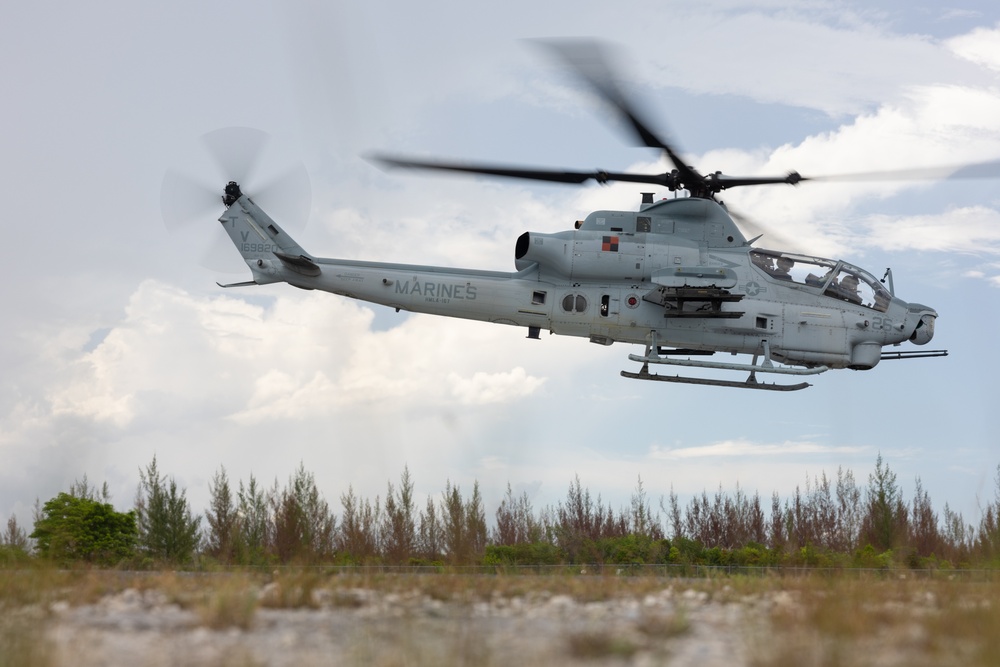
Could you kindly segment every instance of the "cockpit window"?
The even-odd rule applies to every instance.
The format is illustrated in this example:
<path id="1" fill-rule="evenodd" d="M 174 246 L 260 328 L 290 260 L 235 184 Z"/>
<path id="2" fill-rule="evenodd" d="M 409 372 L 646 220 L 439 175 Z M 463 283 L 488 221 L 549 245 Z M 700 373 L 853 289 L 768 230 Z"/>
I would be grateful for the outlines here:
<path id="1" fill-rule="evenodd" d="M 887 310 L 890 299 L 889 294 L 880 283 L 866 273 L 850 267 L 842 267 L 823 293 L 829 296 L 883 312 Z"/>
<path id="2" fill-rule="evenodd" d="M 869 273 L 846 263 L 820 258 L 763 250 L 754 250 L 749 253 L 753 264 L 773 279 L 818 288 L 824 295 L 858 305 L 884 312 L 888 309 L 890 295 L 881 284 Z"/>
<path id="3" fill-rule="evenodd" d="M 766 251 L 755 250 L 750 252 L 750 258 L 754 265 L 761 269 L 772 278 L 823 288 L 834 271 L 836 263 L 830 260 Z"/>

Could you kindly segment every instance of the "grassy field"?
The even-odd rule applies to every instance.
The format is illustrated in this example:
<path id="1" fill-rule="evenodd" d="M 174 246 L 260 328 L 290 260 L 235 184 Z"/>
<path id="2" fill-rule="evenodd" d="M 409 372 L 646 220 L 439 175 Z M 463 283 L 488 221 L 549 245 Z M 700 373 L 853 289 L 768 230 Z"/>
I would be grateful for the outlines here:
<path id="1" fill-rule="evenodd" d="M 70 664 L 51 642 L 53 628 L 64 621 L 65 612 L 130 592 L 191 612 L 192 626 L 203 634 L 229 638 L 261 632 L 260 617 L 276 610 L 297 610 L 346 619 L 366 611 L 368 620 L 405 606 L 408 626 L 420 631 L 390 633 L 376 645 L 359 644 L 345 664 L 503 664 L 518 651 L 516 645 L 489 650 L 476 638 L 497 623 L 469 624 L 470 613 L 516 615 L 518 610 L 551 610 L 558 601 L 567 611 L 553 621 L 558 629 L 542 654 L 535 648 L 522 664 L 662 664 L 714 641 L 721 630 L 737 649 L 724 664 L 758 667 L 862 665 L 953 665 L 993 667 L 1000 664 L 1000 577 L 990 575 L 954 577 L 908 572 L 842 572 L 717 574 L 701 577 L 674 577 L 645 574 L 623 577 L 621 572 L 537 574 L 494 574 L 458 572 L 404 573 L 374 570 L 340 571 L 292 569 L 269 573 L 127 573 L 103 570 L 77 571 L 32 568 L 0 571 L 0 667 Z M 414 636 L 428 632 L 442 634 L 436 650 L 417 650 Z M 269 664 L 273 661 L 248 655 L 232 664 Z M 598 618 L 588 626 L 571 619 L 577 616 Z"/>

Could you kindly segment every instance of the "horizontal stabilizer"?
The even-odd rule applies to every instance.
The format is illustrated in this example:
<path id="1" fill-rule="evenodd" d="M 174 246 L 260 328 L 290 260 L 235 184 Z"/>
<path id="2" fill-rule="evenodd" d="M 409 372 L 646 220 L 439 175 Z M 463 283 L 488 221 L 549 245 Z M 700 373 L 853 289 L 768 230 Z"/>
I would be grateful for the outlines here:
<path id="1" fill-rule="evenodd" d="M 321 271 L 319 266 L 311 259 L 304 255 L 291 255 L 278 251 L 273 251 L 273 253 L 282 263 L 285 266 L 291 270 L 306 276 L 315 277 L 320 275 Z"/>
<path id="2" fill-rule="evenodd" d="M 258 285 L 258 283 L 254 281 L 247 281 L 243 282 L 233 283 L 227 284 L 217 283 L 218 286 L 222 288 L 229 288 L 236 287 L 251 286 Z"/>

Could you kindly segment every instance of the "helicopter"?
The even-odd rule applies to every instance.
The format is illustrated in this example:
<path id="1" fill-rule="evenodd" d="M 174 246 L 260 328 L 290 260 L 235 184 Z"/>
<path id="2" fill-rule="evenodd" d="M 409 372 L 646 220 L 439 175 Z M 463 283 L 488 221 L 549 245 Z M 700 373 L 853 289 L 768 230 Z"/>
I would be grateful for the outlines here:
<path id="1" fill-rule="evenodd" d="M 675 197 L 656 200 L 653 193 L 644 192 L 637 210 L 595 210 L 569 230 L 552 233 L 524 232 L 514 243 L 514 272 L 323 258 L 307 252 L 233 180 L 225 185 L 222 200 L 225 210 L 218 219 L 251 272 L 251 280 L 219 285 L 224 288 L 283 283 L 307 290 L 319 290 L 400 310 L 516 326 L 527 330 L 527 339 L 540 340 L 541 332 L 585 338 L 598 345 L 621 343 L 643 346 L 643 353 L 627 355 L 639 369 L 620 373 L 625 378 L 770 391 L 798 391 L 812 385 L 803 379 L 835 369 L 871 370 L 882 360 L 946 356 L 947 350 L 893 349 L 905 343 L 922 346 L 933 340 L 937 311 L 895 295 L 891 269 L 881 277 L 847 261 L 754 246 L 760 235 L 747 239 L 718 195 L 730 188 L 776 184 L 797 185 L 811 179 L 794 172 L 775 177 L 733 177 L 718 172 L 703 174 L 687 164 L 675 148 L 653 131 L 616 83 L 609 64 L 596 44 L 576 42 L 545 44 L 625 120 L 642 145 L 662 151 L 674 168 L 659 174 L 539 169 L 430 160 L 375 154 L 369 159 L 387 169 L 405 168 L 573 184 L 623 182 L 654 185 L 674 193 Z M 655 365 L 722 373 L 726 378 L 650 372 Z M 726 353 L 750 358 L 742 362 L 709 359 Z"/>

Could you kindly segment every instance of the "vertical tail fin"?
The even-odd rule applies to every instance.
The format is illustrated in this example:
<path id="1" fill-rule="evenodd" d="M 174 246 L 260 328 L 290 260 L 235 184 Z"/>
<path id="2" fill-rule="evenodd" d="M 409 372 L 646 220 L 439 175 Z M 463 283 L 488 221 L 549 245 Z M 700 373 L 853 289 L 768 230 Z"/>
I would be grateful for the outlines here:
<path id="1" fill-rule="evenodd" d="M 247 196 L 242 193 L 235 182 L 230 182 L 226 187 L 223 201 L 228 208 L 218 219 L 251 270 L 258 285 L 284 280 L 277 275 L 279 266 L 283 266 L 305 275 L 319 275 L 319 270 L 307 252 Z"/>

